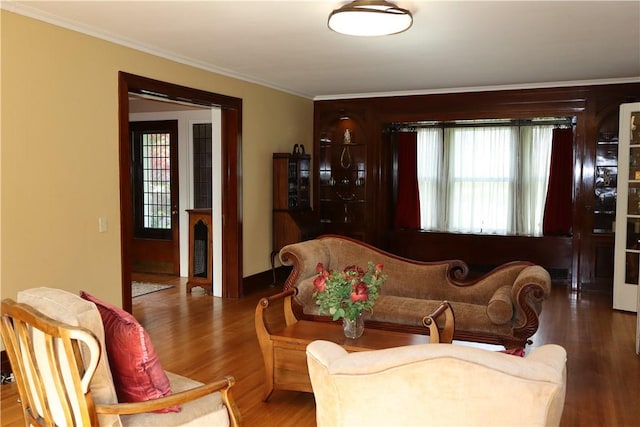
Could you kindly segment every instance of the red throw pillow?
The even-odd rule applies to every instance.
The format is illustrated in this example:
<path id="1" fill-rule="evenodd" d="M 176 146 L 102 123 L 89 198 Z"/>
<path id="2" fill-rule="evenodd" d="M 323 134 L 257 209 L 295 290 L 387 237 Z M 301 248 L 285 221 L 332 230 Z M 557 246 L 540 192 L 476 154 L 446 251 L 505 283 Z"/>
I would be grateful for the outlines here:
<path id="1" fill-rule="evenodd" d="M 169 380 L 161 365 L 147 332 L 131 314 L 119 308 L 102 301 L 81 290 L 80 297 L 96 304 L 102 318 L 105 332 L 105 345 L 117 395 L 120 402 L 141 402 L 166 396 L 172 393 Z M 181 407 L 173 406 L 155 412 L 179 412 Z"/>

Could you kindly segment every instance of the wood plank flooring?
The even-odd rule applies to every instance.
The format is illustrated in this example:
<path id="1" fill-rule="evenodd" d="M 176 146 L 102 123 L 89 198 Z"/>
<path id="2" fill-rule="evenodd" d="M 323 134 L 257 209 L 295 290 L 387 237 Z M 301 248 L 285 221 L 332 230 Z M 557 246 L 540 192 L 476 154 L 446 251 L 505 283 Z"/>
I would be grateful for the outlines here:
<path id="1" fill-rule="evenodd" d="M 205 382 L 233 374 L 237 382 L 233 390 L 245 426 L 294 426 L 298 427 L 315 426 L 315 414 L 313 394 L 275 390 L 268 404 L 261 401 L 264 370 L 254 328 L 254 310 L 261 297 L 278 292 L 280 288 L 272 288 L 238 299 L 223 300 L 204 295 L 186 295 L 184 280 L 165 276 L 138 276 L 134 279 L 177 284 L 175 288 L 138 297 L 133 299 L 134 314 L 147 329 L 165 369 Z M 554 287 L 551 298 L 544 304 L 540 329 L 533 338 L 535 346 L 547 343 L 558 343 L 568 350 L 568 382 L 566 402 L 561 426 L 637 426 L 640 422 L 640 357 L 635 354 L 635 314 L 611 310 L 610 296 L 605 295 L 570 292 L 562 286 Z M 14 383 L 1 386 L 1 426 L 24 425 Z M 271 322 L 276 326 L 283 323 L 281 319 L 273 318 Z"/>

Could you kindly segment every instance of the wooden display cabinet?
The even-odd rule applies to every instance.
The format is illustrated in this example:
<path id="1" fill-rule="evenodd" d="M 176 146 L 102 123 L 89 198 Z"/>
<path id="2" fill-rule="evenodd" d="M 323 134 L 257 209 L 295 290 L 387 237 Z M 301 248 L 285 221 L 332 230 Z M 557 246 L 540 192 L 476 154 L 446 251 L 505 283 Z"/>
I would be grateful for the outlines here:
<path id="1" fill-rule="evenodd" d="M 589 204 L 592 216 L 591 226 L 586 239 L 590 242 L 584 246 L 589 252 L 588 256 L 583 256 L 583 262 L 580 286 L 582 290 L 611 293 L 614 271 L 614 236 L 616 217 L 616 209 L 618 174 L 618 118 L 617 103 L 612 103 L 602 114 L 596 124 L 593 143 L 595 152 L 594 163 L 593 202 Z"/>
<path id="2" fill-rule="evenodd" d="M 363 128 L 356 119 L 345 114 L 328 121 L 322 127 L 320 133 L 317 137 L 318 163 L 317 173 L 318 191 L 318 206 L 320 221 L 325 232 L 343 235 L 365 241 L 367 240 L 367 189 L 368 185 L 367 162 L 367 138 Z"/>
<path id="3" fill-rule="evenodd" d="M 275 259 L 281 248 L 289 244 L 311 239 L 317 236 L 317 219 L 310 205 L 311 156 L 306 153 L 273 153 L 273 246 L 271 254 L 271 263 L 274 285 L 276 281 L 275 268 Z"/>
<path id="4" fill-rule="evenodd" d="M 211 295 L 213 295 L 212 266 L 213 259 L 212 246 L 212 216 L 211 209 L 187 209 L 189 216 L 189 274 L 186 289 L 189 294 L 193 287 L 202 287 Z"/>
<path id="5" fill-rule="evenodd" d="M 615 219 L 616 206 L 617 176 L 618 140 L 617 133 L 601 132 L 596 143 L 595 186 L 595 195 L 593 233 L 612 233 Z"/>
<path id="6" fill-rule="evenodd" d="M 306 154 L 273 153 L 273 210 L 305 210 L 310 209 L 310 155 Z"/>

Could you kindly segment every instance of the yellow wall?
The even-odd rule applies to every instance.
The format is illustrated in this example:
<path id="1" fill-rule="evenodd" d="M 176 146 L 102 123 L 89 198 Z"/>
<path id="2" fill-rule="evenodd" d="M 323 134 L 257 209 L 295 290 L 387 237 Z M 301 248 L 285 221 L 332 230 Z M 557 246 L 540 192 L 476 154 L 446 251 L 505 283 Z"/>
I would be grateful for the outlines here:
<path id="1" fill-rule="evenodd" d="M 2 10 L 1 15 L 1 91 L 0 222 L 1 238 L 0 265 L 0 291 L 3 297 L 15 297 L 17 291 L 34 286 L 60 287 L 75 292 L 82 289 L 116 304 L 121 304 L 120 275 L 118 124 L 118 72 L 121 71 L 243 99 L 243 194 L 244 276 L 268 270 L 271 247 L 271 152 L 290 151 L 294 143 L 304 143 L 307 148 L 312 146 L 313 105 L 312 100 L 181 64 Z M 108 233 L 98 233 L 98 219 L 101 215 L 108 218 Z"/>

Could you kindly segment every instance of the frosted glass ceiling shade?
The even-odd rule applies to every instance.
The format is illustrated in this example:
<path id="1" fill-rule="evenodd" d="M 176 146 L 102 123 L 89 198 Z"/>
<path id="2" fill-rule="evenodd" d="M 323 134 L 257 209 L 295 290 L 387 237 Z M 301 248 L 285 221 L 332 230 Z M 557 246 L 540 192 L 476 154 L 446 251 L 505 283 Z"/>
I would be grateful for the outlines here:
<path id="1" fill-rule="evenodd" d="M 411 27 L 413 20 L 410 11 L 398 7 L 393 3 L 383 0 L 355 0 L 338 9 L 333 10 L 329 17 L 328 22 L 329 28 L 336 32 L 348 35 L 361 36 L 377 36 L 395 34 L 402 32 Z"/>

